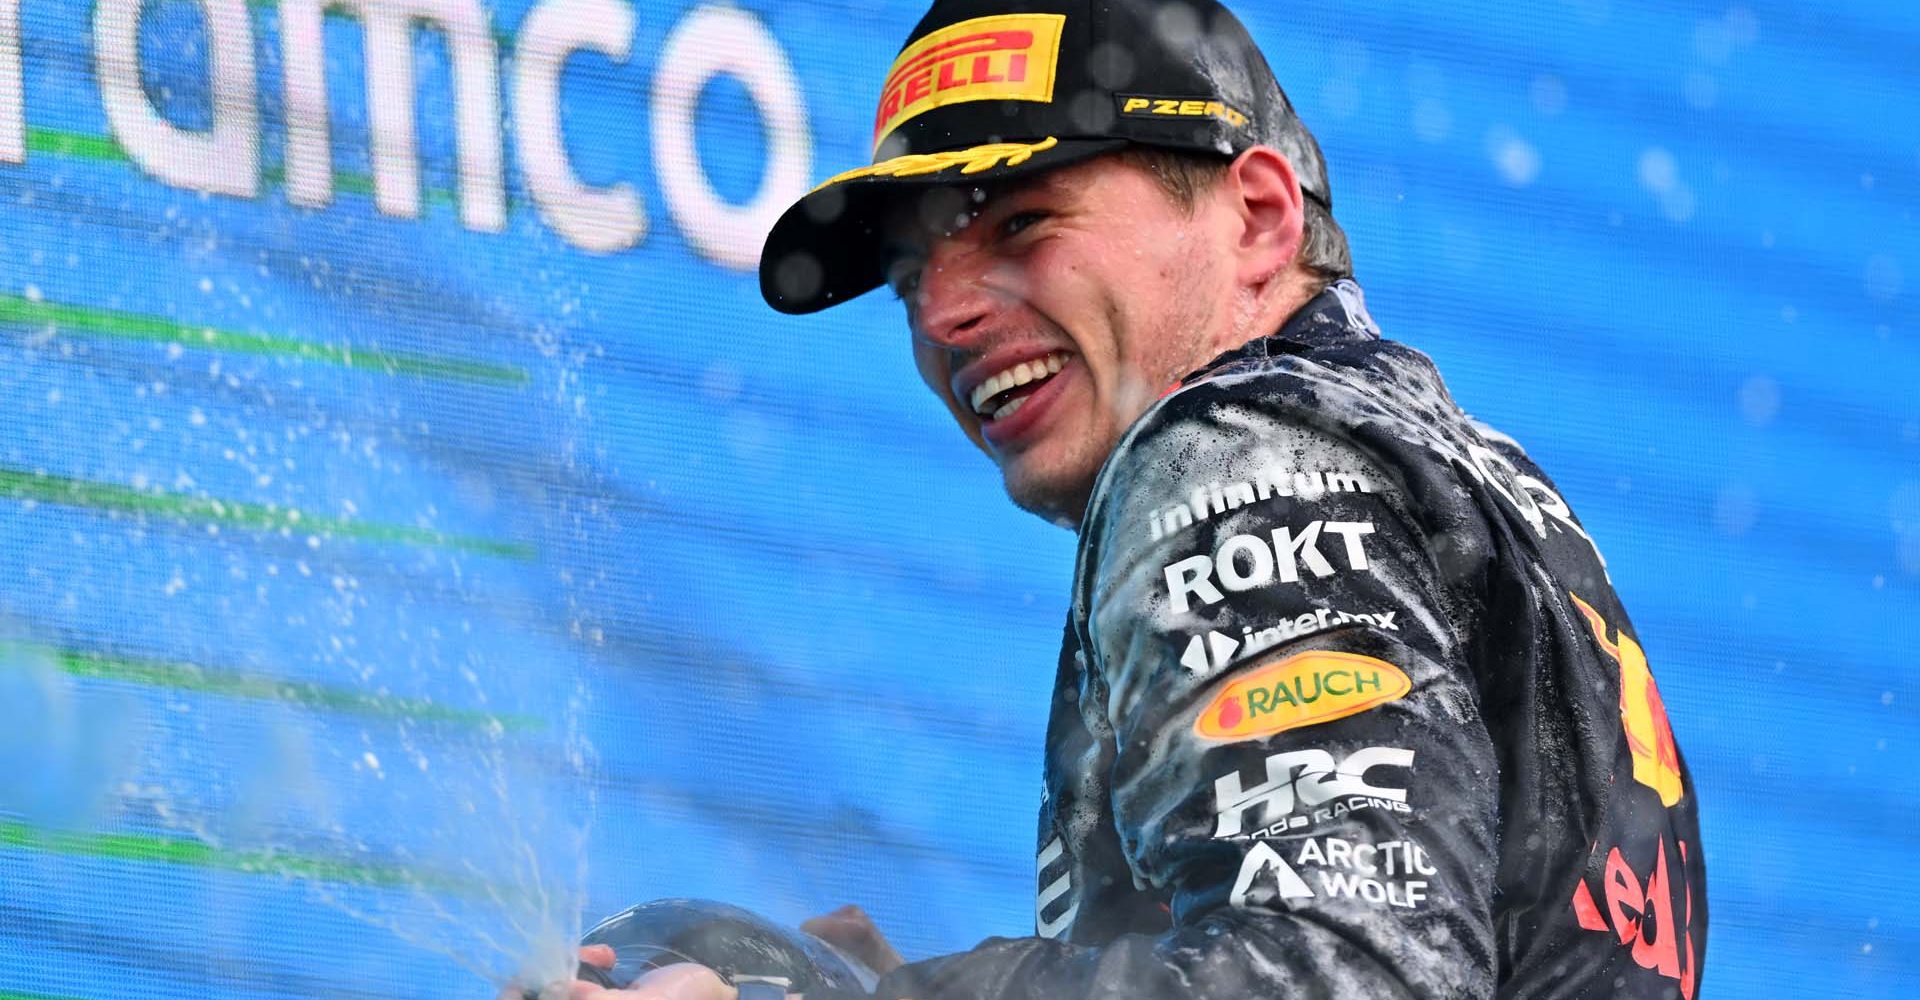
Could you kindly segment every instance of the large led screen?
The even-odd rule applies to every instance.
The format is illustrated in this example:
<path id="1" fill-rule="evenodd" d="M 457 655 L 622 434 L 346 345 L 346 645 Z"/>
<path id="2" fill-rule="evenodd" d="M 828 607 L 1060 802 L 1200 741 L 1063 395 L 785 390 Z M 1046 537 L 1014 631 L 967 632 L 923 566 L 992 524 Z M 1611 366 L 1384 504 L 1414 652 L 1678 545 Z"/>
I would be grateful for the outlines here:
<path id="1" fill-rule="evenodd" d="M 1033 931 L 1040 748 L 1074 552 L 1074 536 L 1020 513 L 914 372 L 900 308 L 883 292 L 810 319 L 779 316 L 762 304 L 753 269 L 771 219 L 815 183 L 863 162 L 887 64 L 922 11 L 908 0 L 0 0 L 0 998 L 476 997 L 600 917 L 646 898 L 730 900 L 788 924 L 848 902 L 864 905 L 911 958 Z M 1710 996 L 1905 997 L 1920 988 L 1912 803 L 1920 799 L 1920 333 L 1920 9 L 1908 3 L 1240 2 L 1240 11 L 1324 149 L 1360 280 L 1387 335 L 1433 355 L 1462 406 L 1520 440 L 1555 477 L 1599 545 L 1653 664 L 1702 807 L 1714 923 L 1701 989 Z"/>

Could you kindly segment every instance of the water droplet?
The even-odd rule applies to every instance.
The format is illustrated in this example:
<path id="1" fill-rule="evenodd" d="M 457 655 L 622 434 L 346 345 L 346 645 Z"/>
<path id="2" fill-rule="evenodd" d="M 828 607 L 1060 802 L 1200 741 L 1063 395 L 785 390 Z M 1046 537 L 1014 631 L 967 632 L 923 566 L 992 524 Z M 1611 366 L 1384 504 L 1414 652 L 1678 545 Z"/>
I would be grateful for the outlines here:
<path id="1" fill-rule="evenodd" d="M 1559 115 L 1566 109 L 1568 101 L 1568 93 L 1563 79 L 1551 74 L 1543 74 L 1535 77 L 1530 86 L 1531 101 L 1536 111 L 1545 116 L 1552 117 Z"/>
<path id="2" fill-rule="evenodd" d="M 1526 187 L 1539 177 L 1542 166 L 1541 157 L 1536 147 L 1507 126 L 1498 125 L 1488 131 L 1487 146 L 1490 157 L 1503 180 L 1513 187 Z"/>
<path id="3" fill-rule="evenodd" d="M 1754 375 L 1741 385 L 1738 396 L 1740 411 L 1746 422 L 1755 427 L 1761 427 L 1771 422 L 1778 412 L 1781 404 L 1781 393 L 1777 381 L 1763 375 Z"/>

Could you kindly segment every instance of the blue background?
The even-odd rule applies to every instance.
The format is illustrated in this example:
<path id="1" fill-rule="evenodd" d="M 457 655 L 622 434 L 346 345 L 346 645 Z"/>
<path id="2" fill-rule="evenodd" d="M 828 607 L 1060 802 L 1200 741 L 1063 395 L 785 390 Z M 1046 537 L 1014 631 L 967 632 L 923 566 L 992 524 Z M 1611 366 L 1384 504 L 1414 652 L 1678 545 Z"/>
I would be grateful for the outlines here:
<path id="1" fill-rule="evenodd" d="M 450 87 L 443 44 L 417 35 L 426 209 L 417 221 L 384 217 L 344 179 L 326 209 L 292 207 L 279 186 L 278 23 L 271 3 L 253 5 L 265 183 L 250 201 L 173 190 L 115 151 L 93 79 L 89 4 L 28 0 L 21 14 L 30 156 L 0 173 L 0 997 L 487 996 L 478 973 L 512 971 L 511 914 L 604 915 L 639 899 L 683 894 L 728 899 L 790 922 L 852 900 L 869 909 L 911 958 L 1030 930 L 1040 741 L 1073 539 L 1017 512 L 913 373 L 898 307 L 877 295 L 810 320 L 771 314 L 750 275 L 703 260 L 661 194 L 646 117 L 656 58 L 690 3 L 640 3 L 631 60 L 577 54 L 562 79 L 569 150 L 586 183 L 635 185 L 651 223 L 639 247 L 606 256 L 571 249 L 531 210 L 509 146 L 507 231 L 464 231 L 453 206 Z M 1920 688 L 1910 664 L 1920 629 L 1920 70 L 1920 7 L 1894 3 L 1482 2 L 1240 6 L 1325 152 L 1361 280 L 1387 334 L 1433 354 L 1464 407 L 1520 439 L 1555 478 L 1602 548 L 1652 661 L 1702 803 L 1714 920 L 1703 988 L 1711 996 L 1909 997 L 1920 984 L 1920 920 L 1913 913 Z M 805 95 L 816 180 L 863 161 L 873 97 L 919 3 L 742 1 L 785 50 Z M 178 125 L 211 120 L 197 7 L 150 3 L 143 44 L 148 93 Z M 705 90 L 695 134 L 710 182 L 733 201 L 755 191 L 768 142 L 745 88 L 723 78 Z M 328 21 L 335 171 L 365 178 L 367 132 L 357 30 Z M 506 62 L 528 4 L 489 7 Z"/>

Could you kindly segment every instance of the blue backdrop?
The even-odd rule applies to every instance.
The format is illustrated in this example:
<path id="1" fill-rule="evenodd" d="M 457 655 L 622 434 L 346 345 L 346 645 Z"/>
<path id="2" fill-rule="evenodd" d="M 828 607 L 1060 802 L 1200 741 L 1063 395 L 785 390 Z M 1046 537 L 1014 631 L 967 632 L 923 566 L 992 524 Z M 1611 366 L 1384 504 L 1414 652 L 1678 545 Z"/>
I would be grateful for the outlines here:
<path id="1" fill-rule="evenodd" d="M 480 996 L 530 948 L 639 899 L 682 894 L 730 899 L 786 921 L 858 901 L 916 958 L 1031 929 L 1039 745 L 1072 553 L 1071 536 L 1019 514 L 913 373 L 898 307 L 880 295 L 808 320 L 764 308 L 749 268 L 766 206 L 865 158 L 873 98 L 918 2 L 346 2 L 312 34 L 295 5 L 268 0 L 0 1 L 0 998 Z M 1834 5 L 1475 0 L 1450 4 L 1239 5 L 1330 160 L 1338 210 L 1381 325 L 1436 358 L 1464 407 L 1520 439 L 1554 476 L 1602 548 L 1647 649 L 1702 800 L 1714 916 L 1703 989 L 1711 996 L 1909 997 L 1920 985 L 1920 920 L 1913 912 L 1920 684 L 1909 664 L 1920 629 L 1920 76 L 1920 7 L 1892 0 Z M 313 106 L 297 87 L 317 60 L 329 118 L 314 173 Z M 410 8 L 441 24 L 368 41 Z M 412 107 L 411 128 L 369 114 L 369 70 L 381 108 Z"/>

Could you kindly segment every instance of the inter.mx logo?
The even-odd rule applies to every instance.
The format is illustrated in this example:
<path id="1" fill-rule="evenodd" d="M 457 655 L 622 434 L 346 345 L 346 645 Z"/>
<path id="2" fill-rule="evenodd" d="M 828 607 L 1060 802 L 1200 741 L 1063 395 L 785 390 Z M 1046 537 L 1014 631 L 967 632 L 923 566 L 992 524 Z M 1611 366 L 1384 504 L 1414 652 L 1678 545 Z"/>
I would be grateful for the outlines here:
<path id="1" fill-rule="evenodd" d="M 1195 675 L 1203 675 L 1225 668 L 1237 660 L 1293 640 L 1345 624 L 1357 624 L 1385 631 L 1399 631 L 1396 611 L 1371 613 L 1335 611 L 1322 608 L 1257 630 L 1250 626 L 1243 626 L 1239 639 L 1211 629 L 1205 636 L 1195 634 L 1178 661 Z"/>

